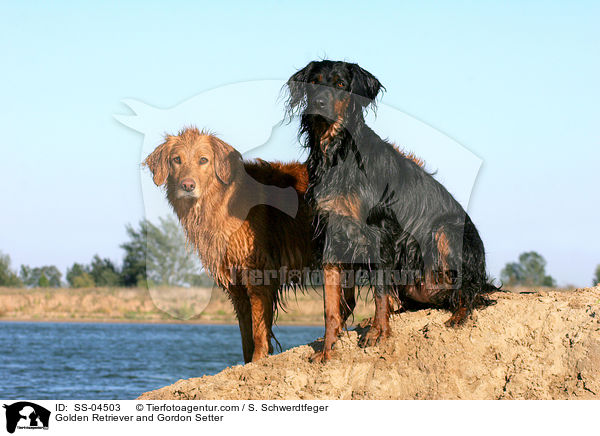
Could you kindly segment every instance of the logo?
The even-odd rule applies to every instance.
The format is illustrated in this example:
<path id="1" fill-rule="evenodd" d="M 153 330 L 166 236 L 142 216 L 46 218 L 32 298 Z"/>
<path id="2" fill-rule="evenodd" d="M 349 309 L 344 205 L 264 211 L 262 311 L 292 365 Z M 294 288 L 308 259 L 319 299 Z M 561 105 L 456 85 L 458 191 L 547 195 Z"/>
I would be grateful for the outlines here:
<path id="1" fill-rule="evenodd" d="M 8 405 L 2 405 L 6 410 L 6 428 L 9 433 L 14 433 L 16 429 L 41 429 L 48 430 L 49 422 L 51 412 L 45 408 L 34 403 L 22 401 Z"/>
<path id="2" fill-rule="evenodd" d="M 148 156 L 164 139 L 165 132 L 176 133 L 186 126 L 197 125 L 220 134 L 221 139 L 233 146 L 246 158 L 286 161 L 295 149 L 295 159 L 302 161 L 306 159 L 305 150 L 298 139 L 299 118 L 288 119 L 283 116 L 282 90 L 287 80 L 259 80 L 232 84 L 206 91 L 170 108 L 158 108 L 137 100 L 128 99 L 122 101 L 133 113 L 115 115 L 115 119 L 130 128 L 144 134 L 142 156 Z M 434 172 L 466 210 L 482 160 L 454 140 L 415 118 L 381 102 L 378 106 L 377 117 L 372 110 L 367 116 L 367 123 L 382 137 L 394 138 L 397 143 L 408 146 L 407 151 L 418 150 L 418 156 L 427 162 L 426 170 Z M 186 320 L 202 313 L 212 298 L 205 288 L 196 286 L 189 279 L 203 270 L 197 257 L 186 254 L 186 262 L 176 262 L 166 269 L 164 264 L 151 256 L 146 256 L 146 270 L 151 298 L 157 307 L 176 318 Z M 328 220 L 322 231 L 326 237 L 327 253 L 331 262 L 359 265 L 379 263 L 382 247 L 377 228 L 383 225 L 376 218 L 399 199 L 382 184 L 378 183 L 383 188 L 374 194 L 380 200 L 354 220 L 349 244 L 348 234 L 339 230 L 349 220 L 343 216 Z M 146 218 L 151 222 L 167 222 L 173 215 L 163 191 L 157 188 L 146 172 L 140 173 Z M 243 270 L 242 283 L 246 278 L 261 285 L 270 279 L 277 270 Z M 387 277 L 393 276 L 395 284 L 414 282 L 413 277 L 422 271 L 401 271 L 389 268 L 382 273 Z M 146 242 L 149 254 L 154 252 L 164 245 L 159 233 L 148 232 Z M 454 277 L 439 277 L 437 270 L 430 286 L 443 287 L 456 287 Z M 336 173 L 327 173 L 314 190 L 326 193 Z M 421 247 L 431 244 L 430 235 L 425 233 L 416 243 Z M 356 159 L 343 158 L 337 165 L 358 166 Z M 185 247 L 185 235 L 180 226 L 176 225 L 180 246 Z M 309 271 L 311 283 L 318 285 L 320 271 Z M 248 211 L 244 203 L 243 210 L 236 210 L 235 214 L 246 217 Z M 292 273 L 304 276 L 303 271 L 288 271 L 288 278 Z M 175 286 L 156 286 L 170 281 L 174 282 Z M 345 209 L 343 203 L 329 205 Z M 433 243 L 439 243 L 432 234 Z M 366 177 L 360 171 L 358 177 Z M 372 186 L 368 179 L 365 184 Z"/>

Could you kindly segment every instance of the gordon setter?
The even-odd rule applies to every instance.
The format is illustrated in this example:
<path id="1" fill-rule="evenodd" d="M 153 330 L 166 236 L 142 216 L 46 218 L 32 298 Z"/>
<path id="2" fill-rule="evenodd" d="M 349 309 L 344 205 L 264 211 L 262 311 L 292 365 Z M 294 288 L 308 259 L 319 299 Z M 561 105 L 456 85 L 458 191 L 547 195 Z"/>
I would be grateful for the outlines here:
<path id="1" fill-rule="evenodd" d="M 327 360 L 343 326 L 339 308 L 344 285 L 353 287 L 355 283 L 347 284 L 346 267 L 354 272 L 359 267 L 367 266 L 375 300 L 375 316 L 369 332 L 362 338 L 361 346 L 369 346 L 389 335 L 390 296 L 396 298 L 401 306 L 414 303 L 447 308 L 453 313 L 446 324 L 451 327 L 461 324 L 474 308 L 485 306 L 494 302 L 485 294 L 497 290 L 486 275 L 484 247 L 477 230 L 466 212 L 450 193 L 415 161 L 399 152 L 393 145 L 382 139 L 364 122 L 364 111 L 375 104 L 375 99 L 383 87 L 377 78 L 356 64 L 325 60 L 312 62 L 288 79 L 289 98 L 287 102 L 288 115 L 301 114 L 300 133 L 309 152 L 307 163 L 309 182 L 306 198 L 316 212 L 314 227 L 317 250 L 324 271 L 325 289 L 325 348 L 312 358 L 317 361 Z M 374 271 L 390 273 L 377 276 L 377 280 L 372 280 Z"/>

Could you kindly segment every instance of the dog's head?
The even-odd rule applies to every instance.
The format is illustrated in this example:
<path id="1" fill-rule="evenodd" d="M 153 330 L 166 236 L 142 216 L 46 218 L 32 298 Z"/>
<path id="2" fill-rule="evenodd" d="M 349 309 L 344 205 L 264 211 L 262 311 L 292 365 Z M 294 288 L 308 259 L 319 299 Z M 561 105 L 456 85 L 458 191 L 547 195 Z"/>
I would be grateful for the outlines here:
<path id="1" fill-rule="evenodd" d="M 182 131 L 176 136 L 167 135 L 164 143 L 158 146 L 146 159 L 143 163 L 152 171 L 154 183 L 158 186 L 166 184 L 169 199 L 197 199 L 209 191 L 211 187 L 229 185 L 240 172 L 243 167 L 242 157 L 239 152 L 229 145 L 215 136 L 198 130 L 193 127 Z"/>
<path id="2" fill-rule="evenodd" d="M 289 91 L 289 98 L 287 102 L 287 110 L 290 115 L 299 112 L 305 115 L 312 115 L 324 118 L 330 123 L 338 121 L 342 118 L 353 115 L 362 117 L 364 108 L 374 104 L 378 93 L 385 89 L 376 77 L 356 64 L 338 61 L 323 60 L 312 62 L 289 78 L 287 84 Z"/>

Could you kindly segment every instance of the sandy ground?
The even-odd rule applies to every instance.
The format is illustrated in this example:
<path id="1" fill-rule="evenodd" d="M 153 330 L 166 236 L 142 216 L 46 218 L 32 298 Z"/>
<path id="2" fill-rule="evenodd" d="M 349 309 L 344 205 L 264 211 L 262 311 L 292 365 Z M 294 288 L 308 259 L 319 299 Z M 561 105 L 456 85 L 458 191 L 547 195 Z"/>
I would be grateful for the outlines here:
<path id="1" fill-rule="evenodd" d="M 600 286 L 566 293 L 546 292 L 531 294 L 497 293 L 497 305 L 476 312 L 465 325 L 457 329 L 446 328 L 443 323 L 449 316 L 448 312 L 429 309 L 395 315 L 390 322 L 394 333 L 385 343 L 364 350 L 357 346 L 358 338 L 367 331 L 366 327 L 344 333 L 337 344 L 331 361 L 323 365 L 310 363 L 308 357 L 323 344 L 319 341 L 298 347 L 256 363 L 228 368 L 216 375 L 179 381 L 172 385 L 140 395 L 140 399 L 545 399 L 598 399 L 600 395 Z"/>

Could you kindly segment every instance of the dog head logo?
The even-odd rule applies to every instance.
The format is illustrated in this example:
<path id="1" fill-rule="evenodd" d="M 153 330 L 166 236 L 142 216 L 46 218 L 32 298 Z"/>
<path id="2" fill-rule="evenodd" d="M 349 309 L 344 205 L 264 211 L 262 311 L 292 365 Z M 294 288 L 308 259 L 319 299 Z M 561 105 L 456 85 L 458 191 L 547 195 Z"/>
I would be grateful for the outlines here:
<path id="1" fill-rule="evenodd" d="M 197 126 L 201 129 L 209 129 L 225 142 L 232 145 L 245 159 L 259 157 L 266 160 L 288 161 L 294 159 L 306 160 L 306 153 L 297 137 L 299 117 L 288 123 L 282 103 L 282 91 L 287 83 L 282 80 L 264 80 L 233 84 L 209 90 L 168 109 L 160 109 L 133 99 L 122 100 L 135 114 L 114 116 L 119 122 L 143 134 L 142 160 L 151 154 L 158 145 L 165 142 L 165 133 L 175 134 L 191 126 Z M 426 161 L 428 170 L 436 170 L 438 179 L 451 190 L 455 198 L 466 208 L 472 188 L 482 161 L 459 144 L 426 124 L 392 107 L 379 103 L 376 118 L 373 110 L 367 114 L 367 121 L 380 135 L 396 139 L 399 144 L 410 144 L 410 150 L 418 150 L 418 155 Z M 156 305 L 162 310 L 177 318 L 186 319 L 201 313 L 210 301 L 210 294 L 201 288 L 197 291 L 192 287 L 180 287 L 173 295 L 150 285 L 150 293 Z M 371 229 L 378 224 L 371 222 L 372 210 L 361 211 L 361 226 L 354 229 L 358 243 L 351 252 L 346 251 L 347 244 L 334 234 L 338 224 L 331 222 L 325 230 L 332 235 L 329 239 L 333 245 L 331 252 L 340 259 L 359 262 L 363 259 L 374 259 L 380 250 L 380 242 L 369 239 Z M 145 171 L 140 173 L 146 218 L 151 222 L 158 222 L 166 217 L 172 217 L 172 211 L 162 190 L 156 188 L 153 178 Z M 395 201 L 392 192 L 380 193 L 382 205 Z M 327 198 L 332 207 L 344 208 L 343 199 Z M 177 307 L 184 299 L 188 310 L 182 311 Z M 289 215 L 293 208 L 285 207 L 281 210 Z M 195 259 L 197 272 L 202 268 L 199 260 Z M 181 241 L 186 240 L 180 228 Z M 146 258 L 148 271 L 152 270 Z M 363 94 L 369 97 L 368 89 Z"/>
<path id="2" fill-rule="evenodd" d="M 51 412 L 45 408 L 34 403 L 22 401 L 8 405 L 4 405 L 6 417 L 6 428 L 9 433 L 14 433 L 16 429 L 48 429 L 50 416 Z"/>

